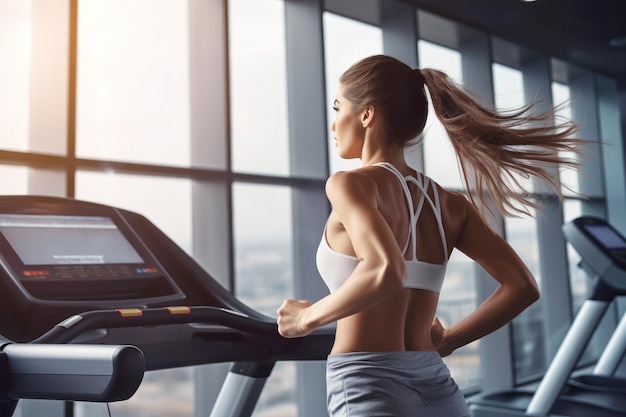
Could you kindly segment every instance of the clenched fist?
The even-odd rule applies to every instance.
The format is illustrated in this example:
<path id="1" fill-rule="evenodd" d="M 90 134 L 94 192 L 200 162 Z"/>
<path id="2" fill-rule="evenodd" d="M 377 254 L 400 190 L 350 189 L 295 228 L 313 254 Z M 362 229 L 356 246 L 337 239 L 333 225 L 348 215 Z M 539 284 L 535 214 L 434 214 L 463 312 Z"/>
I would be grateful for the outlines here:
<path id="1" fill-rule="evenodd" d="M 277 311 L 278 317 L 277 321 L 279 333 L 284 337 L 291 338 L 303 337 L 310 333 L 313 329 L 309 330 L 304 323 L 304 317 L 308 308 L 313 304 L 309 301 L 301 300 L 286 299 Z"/>

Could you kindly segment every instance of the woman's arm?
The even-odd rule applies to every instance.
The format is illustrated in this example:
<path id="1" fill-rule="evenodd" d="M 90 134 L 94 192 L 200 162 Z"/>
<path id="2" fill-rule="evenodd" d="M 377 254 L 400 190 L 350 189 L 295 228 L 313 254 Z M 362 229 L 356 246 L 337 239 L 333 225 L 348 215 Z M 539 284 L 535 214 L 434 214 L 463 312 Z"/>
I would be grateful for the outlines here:
<path id="1" fill-rule="evenodd" d="M 331 294 L 312 304 L 306 301 L 286 300 L 278 311 L 278 322 L 280 334 L 286 337 L 298 337 L 306 335 L 317 328 L 364 310 L 380 301 L 388 295 L 402 288 L 406 277 L 406 265 L 393 233 L 378 209 L 376 185 L 370 177 L 362 173 L 354 171 L 336 173 L 327 180 L 326 191 L 334 213 L 345 228 L 359 262 L 353 273 L 343 285 Z"/>
<path id="2" fill-rule="evenodd" d="M 535 280 L 531 273 L 520 258 L 506 241 L 492 230 L 482 219 L 476 210 L 469 203 L 463 230 L 457 242 L 456 247 L 483 267 L 500 285 L 475 311 L 461 321 L 447 329 L 443 329 L 437 319 L 433 325 L 433 340 L 442 356 L 446 356 L 458 348 L 474 341 L 496 330 L 509 322 L 539 298 L 539 291 Z"/>

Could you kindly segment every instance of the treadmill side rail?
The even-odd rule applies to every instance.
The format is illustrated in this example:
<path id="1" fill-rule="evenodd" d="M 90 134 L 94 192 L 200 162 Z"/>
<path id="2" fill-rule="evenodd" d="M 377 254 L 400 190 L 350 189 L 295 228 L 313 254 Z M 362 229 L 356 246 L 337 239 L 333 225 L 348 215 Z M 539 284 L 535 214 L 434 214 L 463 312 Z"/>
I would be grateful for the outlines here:
<path id="1" fill-rule="evenodd" d="M 553 406 L 588 342 L 596 328 L 597 324 L 601 319 L 609 303 L 604 301 L 586 300 L 582 306 L 560 347 L 550 365 L 535 394 L 529 404 L 526 411 L 528 415 L 547 415 Z"/>
<path id="2" fill-rule="evenodd" d="M 264 377 L 258 378 L 237 373 L 231 370 L 227 375 L 222 387 L 211 412 L 210 417 L 250 417 L 255 407 L 266 380 Z"/>
<path id="3" fill-rule="evenodd" d="M 602 354 L 598 360 L 592 374 L 596 375 L 609 376 L 614 375 L 622 360 L 626 351 L 626 314 L 624 314 L 621 319 L 617 327 Z"/>

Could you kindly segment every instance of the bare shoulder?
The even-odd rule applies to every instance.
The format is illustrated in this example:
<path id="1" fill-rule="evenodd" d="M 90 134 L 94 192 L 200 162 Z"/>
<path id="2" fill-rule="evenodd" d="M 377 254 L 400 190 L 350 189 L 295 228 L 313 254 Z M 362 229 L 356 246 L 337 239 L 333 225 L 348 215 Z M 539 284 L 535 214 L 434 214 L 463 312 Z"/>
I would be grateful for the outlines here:
<path id="1" fill-rule="evenodd" d="M 465 210 L 471 205 L 467 197 L 463 193 L 456 191 L 451 191 L 440 188 L 440 198 L 445 198 L 447 202 L 451 205 L 456 209 L 460 209 Z"/>
<path id="2" fill-rule="evenodd" d="M 441 210 L 442 218 L 447 237 L 448 243 L 453 244 L 458 240 L 463 233 L 471 213 L 473 207 L 466 196 L 460 192 L 447 190 L 443 188 L 439 187 L 438 192 L 441 205 Z"/>
<path id="3" fill-rule="evenodd" d="M 464 219 L 467 214 L 468 210 L 471 210 L 472 206 L 467 197 L 463 193 L 456 191 L 451 191 L 444 188 L 437 184 L 437 188 L 443 211 L 447 213 L 451 217 Z"/>
<path id="4" fill-rule="evenodd" d="M 346 199 L 351 199 L 355 198 L 361 200 L 376 196 L 377 185 L 375 181 L 366 169 L 360 169 L 349 171 L 340 171 L 333 174 L 329 177 L 326 183 L 326 194 L 331 202 Z"/>

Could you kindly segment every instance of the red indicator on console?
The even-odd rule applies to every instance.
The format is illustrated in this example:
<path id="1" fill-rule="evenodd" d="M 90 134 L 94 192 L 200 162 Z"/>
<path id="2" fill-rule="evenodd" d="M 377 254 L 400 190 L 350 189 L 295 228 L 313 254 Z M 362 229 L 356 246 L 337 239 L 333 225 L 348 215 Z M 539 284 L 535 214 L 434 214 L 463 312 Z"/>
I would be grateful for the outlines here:
<path id="1" fill-rule="evenodd" d="M 50 272 L 47 270 L 23 270 L 23 275 L 26 277 L 30 277 L 41 278 L 46 277 L 50 275 Z"/>

